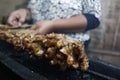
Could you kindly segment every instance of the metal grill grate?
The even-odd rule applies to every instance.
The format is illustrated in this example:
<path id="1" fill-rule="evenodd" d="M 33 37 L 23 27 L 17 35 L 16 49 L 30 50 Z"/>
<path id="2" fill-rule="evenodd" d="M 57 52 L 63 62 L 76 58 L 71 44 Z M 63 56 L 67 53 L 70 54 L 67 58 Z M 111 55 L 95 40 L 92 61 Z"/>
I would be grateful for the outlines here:
<path id="1" fill-rule="evenodd" d="M 88 71 L 86 72 L 82 72 L 78 70 L 71 69 L 67 69 L 67 70 L 63 72 L 63 71 L 58 70 L 58 66 L 53 66 L 49 65 L 48 61 L 44 59 L 30 59 L 28 54 L 25 52 L 21 52 L 15 51 L 12 45 L 8 44 L 3 41 L 0 41 L 0 59 L 1 63 L 2 63 L 9 68 L 14 72 L 21 77 L 26 80 L 119 80 L 120 78 L 120 69 L 117 69 L 113 67 L 111 67 L 108 71 L 104 72 L 102 70 L 103 68 L 107 69 L 104 67 L 110 68 L 106 66 L 108 65 L 106 65 L 101 63 L 101 64 L 96 63 L 98 62 L 92 61 L 90 59 L 90 67 Z M 110 73 L 109 71 L 114 71 L 115 75 Z M 101 67 L 101 68 L 98 67 L 102 66 Z M 107 76 L 105 75 L 106 73 L 107 75 Z"/>

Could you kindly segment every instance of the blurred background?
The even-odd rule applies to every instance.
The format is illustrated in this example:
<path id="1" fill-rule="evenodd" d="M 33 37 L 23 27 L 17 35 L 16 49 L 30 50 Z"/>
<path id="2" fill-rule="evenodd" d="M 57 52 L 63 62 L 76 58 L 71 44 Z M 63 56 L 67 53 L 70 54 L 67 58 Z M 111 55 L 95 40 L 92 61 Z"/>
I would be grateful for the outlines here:
<path id="1" fill-rule="evenodd" d="M 120 66 L 120 7 L 119 3 L 120 5 L 120 0 L 101 0 L 102 8 L 102 10 L 101 25 L 99 26 L 100 27 L 91 31 L 91 35 L 92 39 L 90 45 L 90 52 L 89 56 L 93 58 L 99 59 L 109 63 L 111 63 L 115 65 Z M 27 0 L 0 0 L 0 17 L 6 16 L 15 9 L 21 6 L 21 5 L 25 5 Z"/>

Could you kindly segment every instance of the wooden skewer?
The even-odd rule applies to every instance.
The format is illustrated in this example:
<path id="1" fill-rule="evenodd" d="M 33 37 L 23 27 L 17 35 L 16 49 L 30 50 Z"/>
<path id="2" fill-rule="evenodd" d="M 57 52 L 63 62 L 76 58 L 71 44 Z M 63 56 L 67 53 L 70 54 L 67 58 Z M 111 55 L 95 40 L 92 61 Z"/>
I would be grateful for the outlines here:
<path id="1" fill-rule="evenodd" d="M 0 29 L 3 30 L 9 30 L 16 33 L 17 32 L 28 33 L 30 33 L 34 34 L 36 32 L 34 30 L 30 30 L 30 27 L 33 25 L 29 25 L 27 24 L 20 27 L 18 26 L 12 26 L 0 24 Z"/>
<path id="2" fill-rule="evenodd" d="M 28 25 L 28 24 L 21 26 L 11 26 L 0 24 L 0 29 L 26 29 L 31 27 L 33 25 Z"/>

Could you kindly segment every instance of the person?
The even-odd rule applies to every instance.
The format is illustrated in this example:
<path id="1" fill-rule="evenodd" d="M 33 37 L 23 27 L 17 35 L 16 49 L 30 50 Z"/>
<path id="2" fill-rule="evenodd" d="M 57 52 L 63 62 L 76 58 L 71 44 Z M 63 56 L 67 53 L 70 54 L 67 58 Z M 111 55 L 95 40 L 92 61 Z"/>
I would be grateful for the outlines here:
<path id="1" fill-rule="evenodd" d="M 86 52 L 88 48 L 88 44 L 90 40 L 90 34 L 89 30 L 91 30 L 98 27 L 100 23 L 101 9 L 101 5 L 100 0 L 29 0 L 29 3 L 27 8 L 21 8 L 14 11 L 10 14 L 8 18 L 7 23 L 12 26 L 22 26 L 27 23 L 30 22 L 32 22 L 33 26 L 30 28 L 35 31 L 35 34 L 45 34 L 53 32 L 58 33 L 63 33 L 68 37 L 69 37 L 82 40 L 83 41 L 84 41 Z M 59 79 L 64 80 L 81 80 L 80 76 L 81 72 L 77 70 L 69 70 L 65 72 L 61 74 L 62 73 L 58 74 L 62 77 Z M 53 80 L 55 79 L 50 79 Z M 58 73 L 57 71 L 56 73 Z M 54 75 L 53 77 L 55 77 Z"/>
<path id="2" fill-rule="evenodd" d="M 88 43 L 86 43 L 90 41 L 90 34 L 89 30 L 93 29 L 99 26 L 100 22 L 101 11 L 101 7 L 100 0 L 29 0 L 29 3 L 27 8 L 23 8 L 13 11 L 9 16 L 7 21 L 9 25 L 14 26 L 21 26 L 32 20 L 32 22 L 34 25 L 30 28 L 35 31 L 35 34 L 46 34 L 52 32 L 60 33 L 64 33 L 66 36 L 70 37 L 84 41 L 86 50 L 88 47 Z"/>

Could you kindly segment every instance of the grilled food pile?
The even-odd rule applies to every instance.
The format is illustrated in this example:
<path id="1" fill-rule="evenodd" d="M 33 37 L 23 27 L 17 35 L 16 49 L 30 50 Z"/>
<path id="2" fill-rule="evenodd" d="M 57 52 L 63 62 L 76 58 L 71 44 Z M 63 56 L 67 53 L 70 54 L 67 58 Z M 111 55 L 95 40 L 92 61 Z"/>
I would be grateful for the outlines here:
<path id="1" fill-rule="evenodd" d="M 22 30 L 4 29 L 0 29 L 0 39 L 5 41 L 14 45 L 15 49 L 19 50 L 23 50 L 27 51 L 30 55 L 31 56 L 35 56 L 37 58 L 43 58 L 48 59 L 51 65 L 59 65 L 61 69 L 65 69 L 69 67 L 75 68 L 76 69 L 80 69 L 81 71 L 85 71 L 87 70 L 89 65 L 88 64 L 88 58 L 84 50 L 84 45 L 82 41 L 66 37 L 64 34 L 58 34 L 52 33 L 44 35 L 36 35 L 32 34 L 32 32 L 28 30 Z"/>

